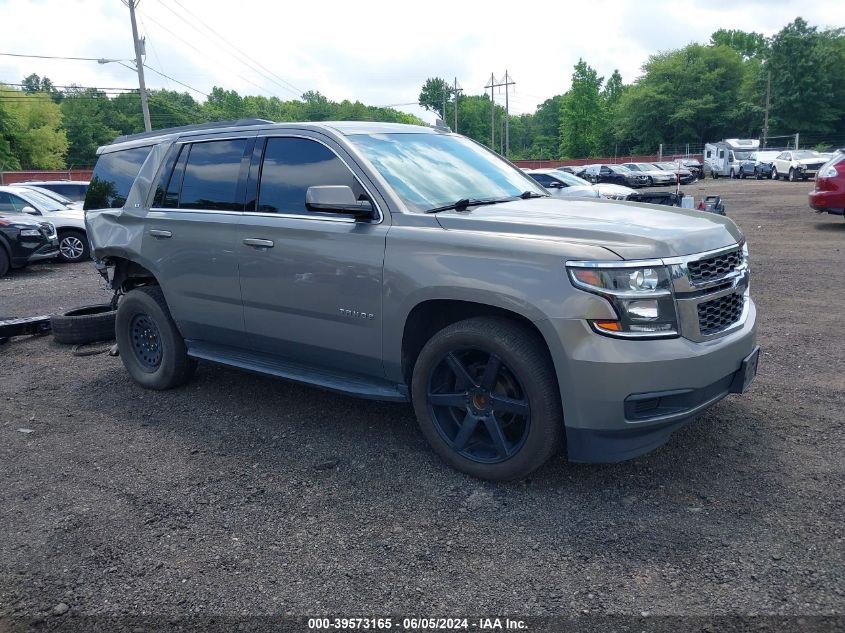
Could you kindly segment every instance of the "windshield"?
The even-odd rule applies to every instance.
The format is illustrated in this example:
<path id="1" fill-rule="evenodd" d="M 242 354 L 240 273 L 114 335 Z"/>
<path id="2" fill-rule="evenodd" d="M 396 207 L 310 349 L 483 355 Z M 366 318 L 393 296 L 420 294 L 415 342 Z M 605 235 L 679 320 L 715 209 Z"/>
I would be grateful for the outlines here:
<path id="1" fill-rule="evenodd" d="M 566 172 L 562 172 L 558 171 L 558 172 L 554 174 L 554 177 L 570 186 L 590 186 L 589 182 L 572 174 Z"/>
<path id="2" fill-rule="evenodd" d="M 392 133 L 382 134 L 352 135 L 348 137 L 369 160 L 411 210 L 421 212 L 464 199 L 482 200 L 517 197 L 526 192 L 547 196 L 548 192 L 528 176 L 485 148 L 461 136 L 429 133 Z"/>
<path id="3" fill-rule="evenodd" d="M 793 159 L 800 159 L 815 158 L 819 155 L 814 151 L 804 150 L 806 151 L 797 151 L 793 153 Z"/>
<path id="4" fill-rule="evenodd" d="M 33 204 L 41 211 L 65 211 L 67 208 L 62 204 L 51 198 L 32 190 L 27 189 L 16 192 L 27 201 Z"/>
<path id="5" fill-rule="evenodd" d="M 41 187 L 35 186 L 24 185 L 25 188 L 52 199 L 66 206 L 74 203 L 68 198 L 50 190 Z"/>
<path id="6" fill-rule="evenodd" d="M 744 151 L 734 150 L 733 153 L 735 160 L 748 160 L 753 152 L 754 151 Z"/>

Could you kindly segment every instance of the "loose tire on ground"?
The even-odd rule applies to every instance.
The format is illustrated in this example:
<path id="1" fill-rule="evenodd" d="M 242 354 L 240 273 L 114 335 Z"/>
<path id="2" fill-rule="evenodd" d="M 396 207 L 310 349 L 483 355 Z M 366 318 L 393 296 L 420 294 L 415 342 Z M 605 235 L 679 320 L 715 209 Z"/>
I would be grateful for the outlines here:
<path id="1" fill-rule="evenodd" d="M 146 389 L 163 390 L 181 386 L 192 377 L 197 365 L 196 361 L 188 357 L 185 343 L 169 312 L 163 293 L 158 286 L 146 286 L 132 290 L 124 296 L 118 306 L 115 325 L 118 348 L 125 367 L 134 380 Z"/>
<path id="2" fill-rule="evenodd" d="M 102 304 L 82 307 L 71 310 L 60 315 L 54 315 L 51 319 L 51 328 L 54 339 L 59 343 L 73 345 L 113 340 L 115 336 L 115 313 L 110 304 Z"/>
<path id="3" fill-rule="evenodd" d="M 420 429 L 433 448 L 445 462 L 458 470 L 476 477 L 493 480 L 511 480 L 525 477 L 545 463 L 559 447 L 563 428 L 562 407 L 554 370 L 543 341 L 528 327 L 503 317 L 476 317 L 450 325 L 433 336 L 422 349 L 414 367 L 412 382 L 412 400 Z"/>

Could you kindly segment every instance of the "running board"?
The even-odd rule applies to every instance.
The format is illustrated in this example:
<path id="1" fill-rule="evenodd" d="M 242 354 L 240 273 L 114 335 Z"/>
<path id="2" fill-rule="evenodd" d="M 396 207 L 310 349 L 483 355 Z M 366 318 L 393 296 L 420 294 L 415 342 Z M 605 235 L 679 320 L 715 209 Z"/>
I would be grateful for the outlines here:
<path id="1" fill-rule="evenodd" d="M 360 398 L 378 400 L 404 402 L 408 401 L 406 386 L 358 375 L 345 374 L 321 368 L 300 364 L 287 360 L 235 348 L 220 346 L 194 341 L 186 341 L 189 356 L 195 358 L 233 367 L 260 374 L 268 375 Z"/>

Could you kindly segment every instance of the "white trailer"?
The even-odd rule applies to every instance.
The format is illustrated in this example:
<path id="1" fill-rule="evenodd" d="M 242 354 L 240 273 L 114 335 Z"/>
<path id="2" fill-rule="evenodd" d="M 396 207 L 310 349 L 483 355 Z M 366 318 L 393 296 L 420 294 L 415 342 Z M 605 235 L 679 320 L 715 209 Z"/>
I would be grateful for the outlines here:
<path id="1" fill-rule="evenodd" d="M 704 163 L 705 173 L 709 172 L 714 179 L 723 176 L 734 178 L 739 176 L 741 161 L 749 159 L 750 154 L 759 149 L 760 142 L 756 139 L 724 139 L 726 140 L 705 144 L 704 153 Z"/>

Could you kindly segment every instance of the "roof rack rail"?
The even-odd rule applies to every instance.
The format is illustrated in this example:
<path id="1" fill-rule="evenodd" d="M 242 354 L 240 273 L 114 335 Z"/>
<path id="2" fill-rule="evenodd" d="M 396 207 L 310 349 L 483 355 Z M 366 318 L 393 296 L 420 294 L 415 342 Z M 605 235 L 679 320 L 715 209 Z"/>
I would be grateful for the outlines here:
<path id="1" fill-rule="evenodd" d="M 275 122 L 263 119 L 239 119 L 237 120 L 229 120 L 175 127 L 134 134 L 119 136 L 112 141 L 112 144 L 134 140 L 154 137 L 167 134 L 206 130 L 221 128 L 271 124 Z"/>

